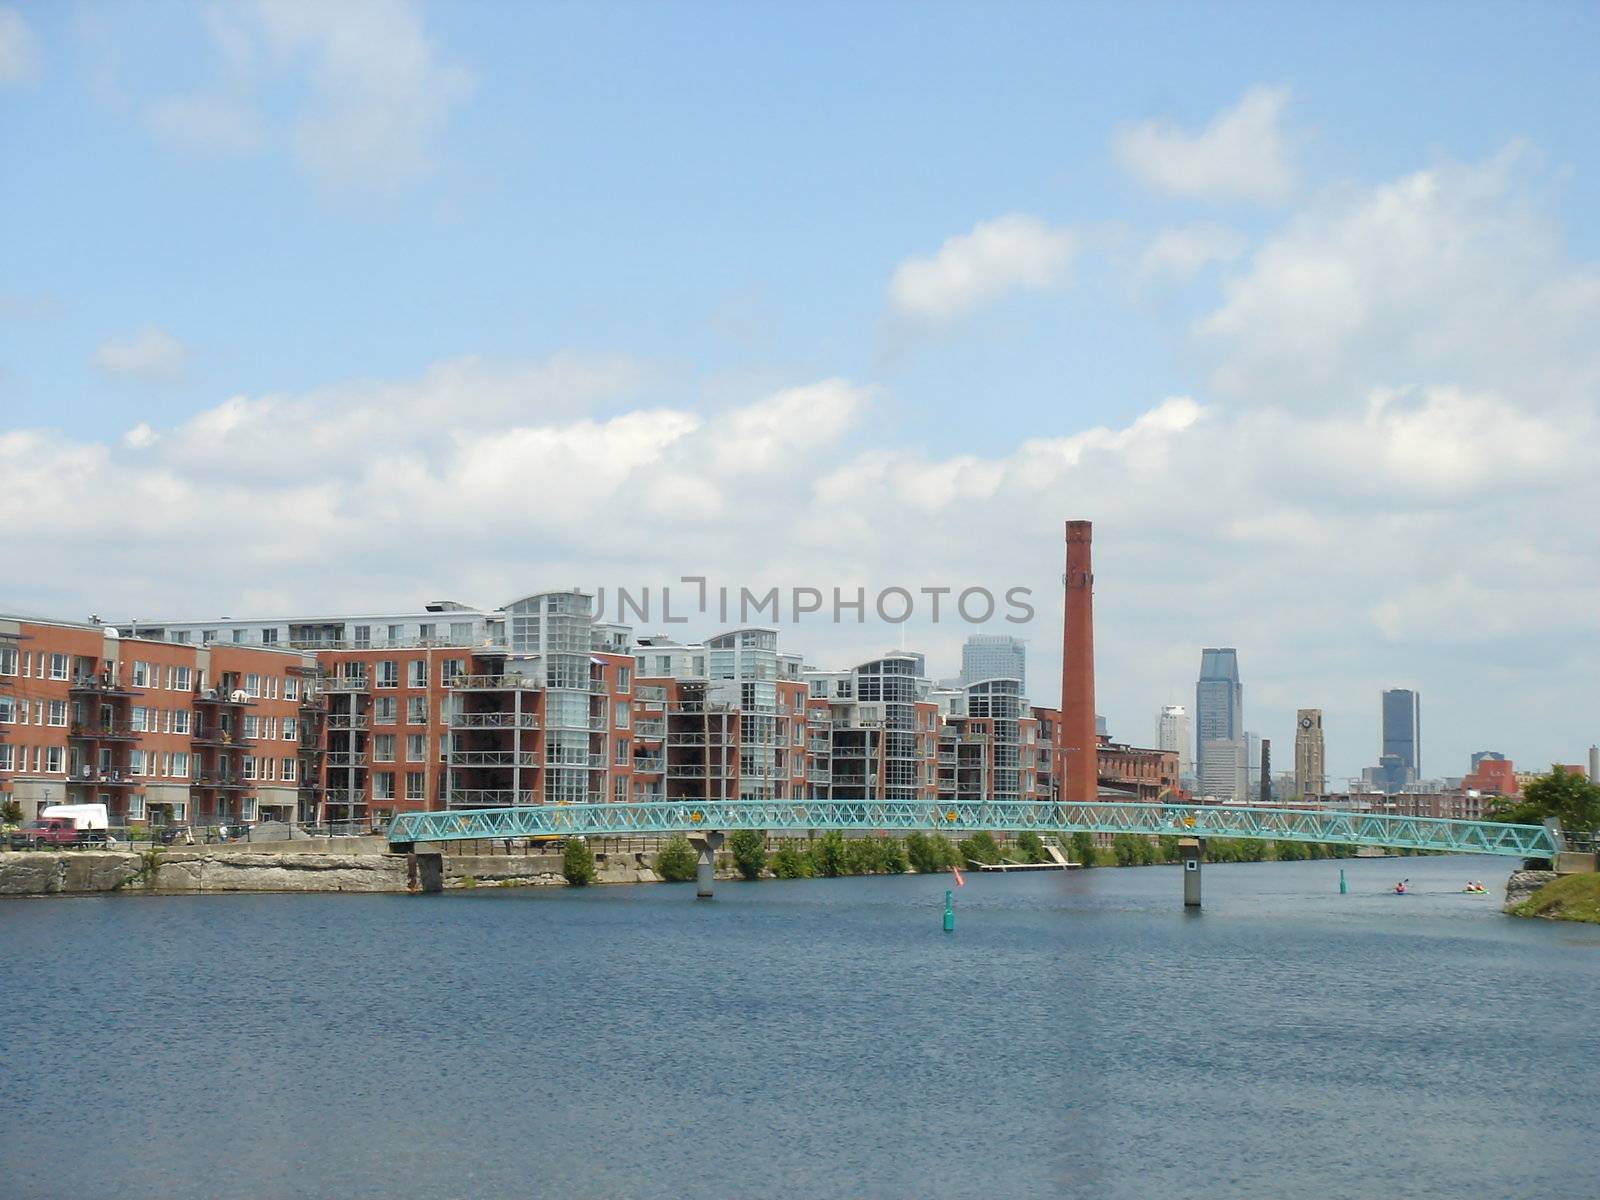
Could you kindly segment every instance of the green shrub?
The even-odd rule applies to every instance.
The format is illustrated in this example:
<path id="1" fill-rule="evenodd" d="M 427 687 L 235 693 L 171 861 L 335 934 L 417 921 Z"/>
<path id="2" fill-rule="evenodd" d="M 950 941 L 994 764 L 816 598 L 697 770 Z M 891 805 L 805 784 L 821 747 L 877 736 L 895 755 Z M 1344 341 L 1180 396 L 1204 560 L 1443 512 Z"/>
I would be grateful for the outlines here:
<path id="1" fill-rule="evenodd" d="M 845 873 L 848 868 L 848 851 L 841 832 L 837 830 L 829 830 L 817 839 L 811 850 L 811 858 L 814 871 L 818 875 L 826 877 L 835 877 Z"/>
<path id="2" fill-rule="evenodd" d="M 948 839 L 941 835 L 912 832 L 906 839 L 904 848 L 911 867 L 919 873 L 934 873 L 947 869 L 953 861 L 953 847 Z"/>
<path id="3" fill-rule="evenodd" d="M 786 844 L 771 856 L 770 866 L 775 878 L 784 879 L 811 878 L 814 872 L 809 855 Z"/>
<path id="4" fill-rule="evenodd" d="M 879 859 L 874 840 L 869 838 L 857 838 L 846 841 L 845 866 L 845 873 L 855 875 L 876 873 Z"/>
<path id="5" fill-rule="evenodd" d="M 970 863 L 989 864 L 998 863 L 1001 859 L 1001 849 L 990 832 L 983 831 L 961 840 L 957 845 L 962 866 Z"/>
<path id="6" fill-rule="evenodd" d="M 1032 864 L 1044 863 L 1049 860 L 1042 840 L 1036 832 L 1026 831 L 1018 835 L 1016 842 L 1016 850 L 1018 855 L 1024 862 Z"/>
<path id="7" fill-rule="evenodd" d="M 751 830 L 738 830 L 729 835 L 728 846 L 735 867 L 746 880 L 755 880 L 761 877 L 767 864 L 766 838 L 764 832 Z"/>
<path id="8" fill-rule="evenodd" d="M 890 838 L 878 839 L 880 869 L 889 874 L 901 874 L 907 870 L 908 862 L 904 846 L 898 839 Z"/>
<path id="9" fill-rule="evenodd" d="M 656 856 L 655 869 L 666 882 L 687 882 L 695 879 L 697 874 L 698 856 L 684 835 L 678 834 L 672 836 Z"/>
<path id="10" fill-rule="evenodd" d="M 594 882 L 596 875 L 594 856 L 586 841 L 580 838 L 566 838 L 563 845 L 562 864 L 563 874 L 569 885 L 577 887 L 586 886 Z"/>
<path id="11" fill-rule="evenodd" d="M 1074 832 L 1071 838 L 1071 859 L 1080 863 L 1087 867 L 1092 867 L 1096 865 L 1098 856 L 1097 849 L 1092 834 L 1085 831 Z"/>
<path id="12" fill-rule="evenodd" d="M 1157 837 L 1156 861 L 1164 863 L 1176 862 L 1180 859 L 1179 838 L 1174 835 L 1161 835 Z"/>

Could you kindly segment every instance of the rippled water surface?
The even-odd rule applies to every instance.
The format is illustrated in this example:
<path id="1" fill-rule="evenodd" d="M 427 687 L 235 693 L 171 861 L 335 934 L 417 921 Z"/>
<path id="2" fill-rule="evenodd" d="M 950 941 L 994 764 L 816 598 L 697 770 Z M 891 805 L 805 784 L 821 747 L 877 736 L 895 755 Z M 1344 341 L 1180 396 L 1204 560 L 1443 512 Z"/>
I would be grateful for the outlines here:
<path id="1" fill-rule="evenodd" d="M 468 892 L 435 897 L 253 896 L 52 899 L 1 903 L 0 999 L 10 1020 L 1 1074 L 0 1195 L 7 1197 L 694 1197 L 1450 1197 L 1590 1194 L 1600 1158 L 1595 1006 L 1600 997 L 1600 928 L 1511 920 L 1497 914 L 1504 861 L 1431 859 L 1206 866 L 1204 913 L 1183 913 L 1176 867 L 972 877 L 957 893 L 957 931 L 941 933 L 943 877 L 721 884 L 715 902 L 696 902 L 688 886 Z M 1485 878 L 1497 895 L 1476 899 L 1456 891 L 1467 877 Z M 1385 892 L 1401 874 L 1418 890 L 1403 898 Z"/>

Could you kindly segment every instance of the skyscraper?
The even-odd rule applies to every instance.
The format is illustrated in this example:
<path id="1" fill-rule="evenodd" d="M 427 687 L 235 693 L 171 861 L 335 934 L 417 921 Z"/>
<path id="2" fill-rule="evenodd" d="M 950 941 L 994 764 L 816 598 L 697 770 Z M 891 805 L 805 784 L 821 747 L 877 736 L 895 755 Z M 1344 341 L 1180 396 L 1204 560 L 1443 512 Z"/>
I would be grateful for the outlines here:
<path id="1" fill-rule="evenodd" d="M 1420 695 L 1414 691 L 1406 689 L 1390 689 L 1383 692 L 1381 701 L 1382 727 L 1380 765 L 1392 755 L 1405 775 L 1403 782 L 1411 782 L 1420 777 Z"/>
<path id="2" fill-rule="evenodd" d="M 968 637 L 962 649 L 962 663 L 960 681 L 963 686 L 991 679 L 1017 679 L 1023 686 L 1023 694 L 1026 694 L 1025 666 L 1026 662 L 1025 640 L 1007 635 L 975 634 Z"/>
<path id="3" fill-rule="evenodd" d="M 1179 766 L 1179 779 L 1187 787 L 1194 773 L 1192 732 L 1188 710 L 1182 705 L 1167 705 L 1162 708 L 1158 722 L 1157 745 L 1160 750 L 1177 753 Z"/>
<path id="4" fill-rule="evenodd" d="M 1201 793 L 1223 799 L 1242 799 L 1245 794 L 1245 732 L 1243 726 L 1242 689 L 1238 674 L 1237 651 L 1233 648 L 1208 648 L 1203 650 L 1200 674 L 1196 690 L 1195 716 L 1199 783 Z"/>
<path id="5" fill-rule="evenodd" d="M 1295 792 L 1301 798 L 1326 794 L 1326 779 L 1322 722 L 1322 711 L 1318 709 L 1302 709 L 1297 711 L 1295 747 Z"/>

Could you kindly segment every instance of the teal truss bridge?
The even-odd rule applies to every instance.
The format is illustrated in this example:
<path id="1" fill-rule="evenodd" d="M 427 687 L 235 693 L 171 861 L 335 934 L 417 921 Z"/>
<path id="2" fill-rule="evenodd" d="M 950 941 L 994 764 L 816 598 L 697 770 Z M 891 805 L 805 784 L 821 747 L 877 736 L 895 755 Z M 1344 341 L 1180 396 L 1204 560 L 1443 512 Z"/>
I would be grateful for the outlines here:
<path id="1" fill-rule="evenodd" d="M 531 837 L 592 837 L 681 833 L 713 837 L 734 830 L 970 833 L 980 831 L 1170 835 L 1199 839 L 1217 837 L 1306 842 L 1540 858 L 1550 857 L 1560 849 L 1558 832 L 1542 826 L 1350 812 L 1216 805 L 1003 801 L 787 800 L 624 802 L 410 813 L 394 818 L 387 833 L 393 851 L 414 851 L 419 844 Z"/>

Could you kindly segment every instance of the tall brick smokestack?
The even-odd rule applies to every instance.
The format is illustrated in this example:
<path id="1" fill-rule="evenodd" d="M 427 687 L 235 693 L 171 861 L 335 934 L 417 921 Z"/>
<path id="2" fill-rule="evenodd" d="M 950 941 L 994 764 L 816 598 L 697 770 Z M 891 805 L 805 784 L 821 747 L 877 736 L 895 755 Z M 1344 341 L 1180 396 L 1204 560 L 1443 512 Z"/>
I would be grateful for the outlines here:
<path id="1" fill-rule="evenodd" d="M 1097 748 L 1094 673 L 1092 585 L 1093 581 L 1091 556 L 1092 522 L 1082 520 L 1066 522 L 1066 561 L 1061 701 L 1061 719 L 1058 726 L 1058 760 L 1061 772 L 1061 799 L 1070 802 L 1094 802 L 1098 797 Z"/>

